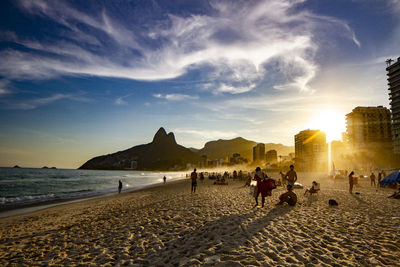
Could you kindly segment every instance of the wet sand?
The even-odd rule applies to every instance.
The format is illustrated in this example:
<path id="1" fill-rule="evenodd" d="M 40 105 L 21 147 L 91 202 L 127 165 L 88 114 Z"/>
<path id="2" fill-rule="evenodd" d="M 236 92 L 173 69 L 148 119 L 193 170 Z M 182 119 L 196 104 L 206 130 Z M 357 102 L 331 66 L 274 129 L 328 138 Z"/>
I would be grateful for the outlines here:
<path id="1" fill-rule="evenodd" d="M 321 181 L 321 191 L 317 196 L 303 197 L 304 189 L 295 189 L 300 203 L 295 207 L 275 206 L 279 195 L 285 190 L 280 188 L 273 191 L 272 197 L 267 198 L 265 207 L 253 208 L 254 200 L 248 193 L 248 188 L 242 186 L 244 182 L 229 182 L 229 186 L 214 186 L 211 181 L 199 182 L 198 193 L 190 194 L 190 181 L 186 180 L 128 193 L 58 206 L 32 213 L 0 219 L 0 265 L 90 265 L 177 266 L 268 266 L 272 265 L 341 266 L 400 266 L 400 200 L 386 198 L 394 190 L 374 190 L 369 185 L 369 181 L 364 180 L 353 190 L 360 195 L 348 194 L 346 181 Z M 299 175 L 299 181 L 307 186 L 311 184 L 311 180 Z M 339 207 L 329 207 L 328 199 L 334 199 L 339 203 Z"/>

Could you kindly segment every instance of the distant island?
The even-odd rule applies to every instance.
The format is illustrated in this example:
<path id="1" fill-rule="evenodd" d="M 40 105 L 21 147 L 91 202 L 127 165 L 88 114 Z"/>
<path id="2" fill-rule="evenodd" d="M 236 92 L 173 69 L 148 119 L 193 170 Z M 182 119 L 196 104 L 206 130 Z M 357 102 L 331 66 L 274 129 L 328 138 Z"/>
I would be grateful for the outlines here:
<path id="1" fill-rule="evenodd" d="M 183 170 L 193 165 L 197 165 L 205 155 L 209 159 L 216 159 L 225 158 L 235 153 L 239 153 L 244 157 L 251 161 L 252 157 L 252 147 L 258 143 L 239 137 L 229 140 L 221 140 L 207 142 L 202 149 L 188 148 L 176 143 L 175 137 L 172 132 L 167 133 L 162 126 L 154 136 L 152 143 L 135 146 L 129 149 L 106 155 L 98 156 L 91 159 L 82 165 L 79 169 L 116 170 Z M 275 149 L 279 154 L 286 155 L 293 152 L 294 148 L 290 146 L 285 146 L 281 144 L 266 143 L 266 150 Z"/>

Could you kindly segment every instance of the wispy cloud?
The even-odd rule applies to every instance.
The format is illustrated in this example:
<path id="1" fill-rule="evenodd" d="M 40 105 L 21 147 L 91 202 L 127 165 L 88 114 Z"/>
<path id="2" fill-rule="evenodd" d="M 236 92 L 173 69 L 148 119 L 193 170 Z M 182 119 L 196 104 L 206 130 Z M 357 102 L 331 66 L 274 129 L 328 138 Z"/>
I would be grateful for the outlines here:
<path id="1" fill-rule="evenodd" d="M 315 28 L 319 27 L 321 20 L 342 28 L 356 44 L 361 45 L 347 23 L 325 17 L 314 16 L 308 12 L 293 9 L 303 0 L 275 0 L 252 2 L 212 1 L 213 13 L 208 15 L 179 16 L 171 14 L 161 23 L 155 24 L 149 29 L 127 28 L 126 23 L 104 9 L 97 13 L 89 15 L 64 2 L 39 0 L 19 0 L 21 9 L 33 16 L 37 16 L 53 21 L 67 29 L 63 33 L 63 40 L 39 40 L 25 39 L 9 32 L 2 37 L 24 46 L 30 50 L 7 49 L 0 51 L 0 74 L 15 79 L 45 79 L 59 75 L 91 75 L 153 81 L 178 77 L 194 69 L 206 69 L 205 74 L 208 81 L 206 87 L 214 92 L 236 94 L 253 90 L 268 74 L 265 69 L 265 65 L 274 62 L 279 62 L 281 69 L 288 81 L 282 84 L 275 84 L 277 89 L 289 89 L 310 90 L 309 83 L 315 76 L 318 66 L 313 57 L 319 45 L 313 40 Z"/>
<path id="2" fill-rule="evenodd" d="M 79 95 L 65 94 L 55 94 L 50 96 L 46 97 L 30 99 L 17 102 L 5 102 L 3 105 L 4 108 L 11 109 L 15 109 L 28 110 L 35 109 L 40 106 L 42 106 L 58 101 L 66 99 L 81 102 L 88 102 L 91 100 L 87 98 Z"/>
<path id="3" fill-rule="evenodd" d="M 193 96 L 185 94 L 163 94 L 159 93 L 157 94 L 153 94 L 153 97 L 161 99 L 164 99 L 170 101 L 179 101 L 190 100 L 199 99 L 199 97 L 197 96 Z"/>
<path id="4" fill-rule="evenodd" d="M 173 129 L 174 134 L 175 133 L 192 135 L 203 138 L 204 139 L 208 139 L 208 140 L 217 138 L 225 138 L 227 139 L 237 137 L 240 135 L 236 132 L 228 131 L 207 130 L 190 129 L 178 128 Z"/>
<path id="5" fill-rule="evenodd" d="M 128 94 L 117 98 L 114 102 L 114 104 L 119 105 L 126 105 L 128 104 L 126 100 L 123 100 L 126 98 L 131 96 L 133 94 Z"/>
<path id="6" fill-rule="evenodd" d="M 116 99 L 114 103 L 117 105 L 126 105 L 127 103 L 124 99 L 123 101 L 123 97 L 120 97 Z"/>
<path id="7" fill-rule="evenodd" d="M 5 80 L 0 80 L 0 96 L 10 93 L 9 89 L 7 89 L 8 85 L 9 85 L 9 81 Z"/>

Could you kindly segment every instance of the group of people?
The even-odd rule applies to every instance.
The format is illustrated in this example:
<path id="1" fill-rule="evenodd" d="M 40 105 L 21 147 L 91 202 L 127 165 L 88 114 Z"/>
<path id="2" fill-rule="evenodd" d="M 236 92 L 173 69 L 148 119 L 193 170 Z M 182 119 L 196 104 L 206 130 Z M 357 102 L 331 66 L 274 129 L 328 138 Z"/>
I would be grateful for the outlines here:
<path id="1" fill-rule="evenodd" d="M 257 167 L 255 171 L 254 177 L 249 176 L 246 185 L 250 185 L 251 181 L 254 181 L 256 184 L 253 189 L 253 194 L 256 203 L 255 207 L 259 205 L 258 199 L 261 194 L 262 206 L 263 208 L 265 203 L 265 198 L 272 195 L 272 190 L 276 188 L 276 184 L 275 180 L 271 178 L 266 174 L 262 172 L 260 167 Z M 281 173 L 282 183 L 286 187 L 287 191 L 279 196 L 279 201 L 276 205 L 281 205 L 285 203 L 291 206 L 295 206 L 297 202 L 297 195 L 293 191 L 294 186 L 298 178 L 295 170 L 293 165 L 291 165 L 289 171 L 285 174 Z M 190 174 L 191 184 L 191 193 L 196 193 L 198 174 L 196 168 L 194 171 Z M 313 181 L 312 187 L 306 190 L 305 195 L 308 193 L 311 194 L 318 192 L 320 190 L 319 185 L 316 181 Z M 224 175 L 218 174 L 210 174 L 215 176 L 218 181 L 225 181 L 225 177 L 230 177 L 226 171 Z M 199 174 L 202 175 L 203 173 Z"/>
<path id="2" fill-rule="evenodd" d="M 253 180 L 257 181 L 256 182 L 256 186 L 254 189 L 254 195 L 256 203 L 255 207 L 259 205 L 258 200 L 260 193 L 262 198 L 262 207 L 264 207 L 265 202 L 265 198 L 272 195 L 272 190 L 276 188 L 275 180 L 270 178 L 263 172 L 262 172 L 260 167 L 257 167 Z M 281 172 L 282 178 L 282 184 L 286 186 L 287 191 L 279 196 L 279 201 L 276 205 L 281 205 L 285 203 L 291 206 L 296 205 L 297 201 L 297 195 L 293 191 L 293 187 L 297 179 L 297 174 L 292 164 L 289 171 L 283 176 Z"/>
<path id="3" fill-rule="evenodd" d="M 380 187 L 381 185 L 381 181 L 386 175 L 386 173 L 384 172 L 379 172 L 378 176 L 378 180 L 376 184 L 376 177 L 373 171 L 369 177 L 370 179 L 371 186 L 376 187 Z M 357 178 L 353 175 L 355 174 L 354 171 L 351 171 L 348 177 L 349 185 L 349 193 L 352 194 L 353 189 L 354 185 L 358 183 Z"/>
<path id="4" fill-rule="evenodd" d="M 384 172 L 379 172 L 378 177 L 378 182 L 376 185 L 376 177 L 373 171 L 370 176 L 370 178 L 371 186 L 376 187 L 380 187 L 381 180 L 386 176 L 386 173 Z"/>

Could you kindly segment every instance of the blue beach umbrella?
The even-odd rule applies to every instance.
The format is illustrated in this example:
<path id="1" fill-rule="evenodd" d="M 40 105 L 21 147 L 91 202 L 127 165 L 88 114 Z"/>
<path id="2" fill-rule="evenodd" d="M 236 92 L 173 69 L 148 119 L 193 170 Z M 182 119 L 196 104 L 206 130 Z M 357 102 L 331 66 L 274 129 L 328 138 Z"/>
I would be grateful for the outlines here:
<path id="1" fill-rule="evenodd" d="M 380 183 L 385 186 L 390 186 L 395 184 L 398 183 L 400 184 L 400 170 L 395 172 L 394 172 L 385 177 Z"/>

